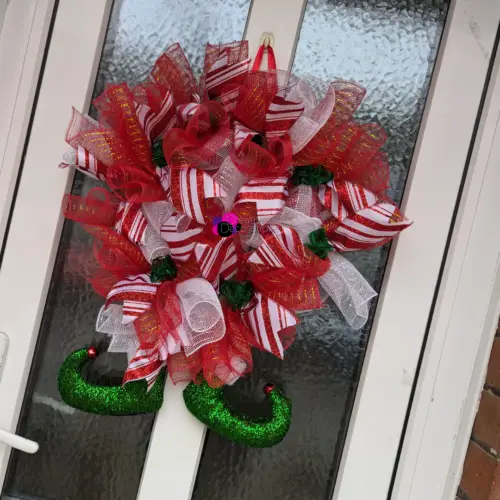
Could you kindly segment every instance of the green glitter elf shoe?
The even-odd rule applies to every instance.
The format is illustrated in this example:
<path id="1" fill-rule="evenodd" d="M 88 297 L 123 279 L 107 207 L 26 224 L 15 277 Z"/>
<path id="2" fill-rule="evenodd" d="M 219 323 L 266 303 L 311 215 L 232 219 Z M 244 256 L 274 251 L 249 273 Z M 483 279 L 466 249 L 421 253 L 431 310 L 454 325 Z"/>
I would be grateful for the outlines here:
<path id="1" fill-rule="evenodd" d="M 100 386 L 91 384 L 82 379 L 81 370 L 86 363 L 97 356 L 97 350 L 92 347 L 88 349 L 81 349 L 74 352 L 67 357 L 61 366 L 58 377 L 58 383 L 59 391 L 63 401 L 71 407 L 87 412 L 102 415 L 124 416 L 157 412 L 162 407 L 165 381 L 165 371 L 162 372 L 149 392 L 147 390 L 147 384 L 144 380 L 128 383 L 124 386 Z"/>
<path id="2" fill-rule="evenodd" d="M 272 403 L 272 418 L 265 420 L 252 420 L 249 416 L 234 413 L 229 409 L 224 398 L 223 388 L 213 389 L 204 381 L 199 384 L 191 383 L 187 386 L 183 393 L 185 403 L 189 411 L 198 419 L 214 431 L 237 443 L 260 448 L 271 447 L 281 442 L 288 432 L 291 421 L 291 401 L 284 396 L 282 392 L 270 384 L 265 387 L 264 391 Z"/>

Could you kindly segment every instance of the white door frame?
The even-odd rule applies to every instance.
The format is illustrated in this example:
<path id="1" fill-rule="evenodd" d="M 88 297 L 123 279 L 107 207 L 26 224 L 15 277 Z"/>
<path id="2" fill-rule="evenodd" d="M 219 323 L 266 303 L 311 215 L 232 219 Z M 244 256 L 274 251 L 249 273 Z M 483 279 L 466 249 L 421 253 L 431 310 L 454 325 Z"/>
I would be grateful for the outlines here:
<path id="1" fill-rule="evenodd" d="M 0 83 L 0 131 L 0 249 L 2 245 L 16 184 L 38 82 L 54 6 L 55 0 L 32 0 L 14 1 L 0 0 L 0 66 L 1 70 Z"/>
<path id="2" fill-rule="evenodd" d="M 500 5 L 494 0 L 455 0 L 451 6 L 402 207 L 417 222 L 393 245 L 362 373 L 334 497 L 340 500 L 386 499 L 422 344 L 451 224 L 460 184 L 500 17 Z M 2 299 L 0 330 L 10 335 L 11 345 L 0 388 L 0 400 L 6 404 L 0 415 L 0 428 L 15 431 L 61 232 L 60 198 L 71 187 L 72 173 L 56 168 L 65 149 L 64 134 L 72 104 L 80 110 L 88 107 L 110 9 L 111 0 L 87 0 L 84 10 L 78 0 L 60 0 L 15 206 L 0 274 L 0 295 Z M 139 495 L 140 500 L 149 500 L 157 495 L 158 474 L 173 473 L 169 498 L 174 500 L 189 500 L 204 437 L 204 427 L 187 413 L 181 399 L 181 389 L 168 382 L 165 407 L 158 414 Z M 269 10 L 259 10 L 266 0 L 255 0 L 247 33 L 254 48 L 262 30 L 280 34 L 276 41 L 279 61 L 289 61 L 297 35 L 290 27 L 298 24 L 303 12 L 303 0 L 275 0 L 276 15 L 269 15 Z M 0 443 L 0 485 L 5 474 L 9 451 Z M 422 461 L 406 461 L 407 451 L 399 465 L 398 479 Z M 482 200 L 483 190 L 468 192 L 467 203 L 474 207 Z M 419 446 L 429 443 L 437 446 L 441 436 L 423 434 Z M 413 412 L 426 412 L 428 400 L 415 398 Z M 412 477 L 412 487 L 426 487 L 426 476 Z M 439 370 L 421 372 L 432 382 L 439 380 Z M 457 336 L 452 338 L 454 350 L 464 349 L 463 338 Z M 438 355 L 435 342 L 428 342 L 427 357 Z M 456 231 L 466 222 L 474 226 L 480 218 L 457 220 Z M 444 273 L 441 290 L 445 290 L 452 273 Z M 461 397 L 456 393 L 452 404 L 444 404 L 443 412 L 452 407 Z M 472 162 L 468 176 L 474 175 L 481 167 Z M 456 290 L 463 293 L 465 284 L 460 280 Z M 411 498 L 401 489 L 398 498 Z M 78 23 L 69 22 L 78 11 Z M 485 302 L 483 324 L 489 310 Z M 166 445 L 176 453 L 165 453 Z M 452 315 L 440 312 L 451 321 Z M 37 253 L 31 251 L 35 242 Z"/>
<path id="3" fill-rule="evenodd" d="M 498 222 L 500 211 L 500 167 L 500 52 L 497 51 L 477 133 L 450 243 L 441 286 L 437 298 L 413 405 L 406 432 L 392 499 L 400 500 L 443 499 L 454 500 L 461 477 L 462 466 L 467 449 L 500 313 L 500 226 Z"/>

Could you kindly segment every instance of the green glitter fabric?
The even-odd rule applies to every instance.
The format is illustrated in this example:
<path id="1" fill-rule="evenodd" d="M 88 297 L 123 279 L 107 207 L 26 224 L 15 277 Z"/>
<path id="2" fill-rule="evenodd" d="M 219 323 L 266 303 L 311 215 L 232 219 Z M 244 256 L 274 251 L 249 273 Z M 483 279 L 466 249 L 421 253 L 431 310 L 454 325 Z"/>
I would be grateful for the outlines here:
<path id="1" fill-rule="evenodd" d="M 151 265 L 152 267 L 151 271 L 150 276 L 152 282 L 161 282 L 167 280 L 172 280 L 176 278 L 177 274 L 177 269 L 175 264 L 170 255 L 160 258 L 154 260 Z"/>
<path id="2" fill-rule="evenodd" d="M 247 305 L 252 298 L 253 294 L 253 288 L 251 283 L 247 281 L 225 280 L 220 284 L 220 295 L 226 298 L 226 299 L 234 311 L 242 308 Z"/>
<path id="3" fill-rule="evenodd" d="M 124 386 L 113 386 L 109 387 L 93 385 L 85 381 L 81 375 L 81 370 L 89 358 L 86 349 L 81 349 L 74 352 L 65 359 L 59 371 L 58 380 L 59 391 L 63 401 L 71 407 L 87 412 L 102 415 L 124 416 L 157 412 L 162 407 L 165 378 L 165 371 L 162 372 L 149 392 L 147 392 L 147 383 L 143 380 L 129 383 Z"/>
<path id="4" fill-rule="evenodd" d="M 190 383 L 183 392 L 184 400 L 189 411 L 198 419 L 214 431 L 237 443 L 259 448 L 271 447 L 281 442 L 288 432 L 291 422 L 291 414 L 292 406 L 291 401 L 284 396 L 282 392 L 275 388 L 268 395 L 272 403 L 272 419 L 254 421 L 246 415 L 236 415 L 229 409 L 224 397 L 223 388 L 213 389 L 205 381 L 199 384 Z"/>
<path id="5" fill-rule="evenodd" d="M 319 185 L 324 184 L 332 180 L 334 176 L 331 172 L 327 170 L 323 167 L 319 165 L 314 166 L 312 165 L 308 165 L 306 166 L 299 166 L 294 169 L 293 174 L 291 178 L 292 183 L 297 186 L 300 185 L 306 185 L 310 186 L 315 187 Z"/>
<path id="6" fill-rule="evenodd" d="M 305 246 L 322 259 L 327 258 L 329 252 L 335 249 L 329 242 L 326 235 L 324 228 L 319 229 L 314 231 L 309 234 L 309 243 L 306 243 Z"/>
<path id="7" fill-rule="evenodd" d="M 162 140 L 157 140 L 153 145 L 152 152 L 152 156 L 153 162 L 157 167 L 162 168 L 166 167 L 167 166 L 167 162 L 164 155 L 163 149 Z"/>

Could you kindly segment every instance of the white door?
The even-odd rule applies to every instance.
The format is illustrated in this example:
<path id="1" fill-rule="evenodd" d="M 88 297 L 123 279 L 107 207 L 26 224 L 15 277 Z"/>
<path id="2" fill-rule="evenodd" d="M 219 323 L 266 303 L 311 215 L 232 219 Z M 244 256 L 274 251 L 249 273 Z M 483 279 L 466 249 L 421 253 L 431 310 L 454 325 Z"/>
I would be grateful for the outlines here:
<path id="1" fill-rule="evenodd" d="M 191 500 L 219 498 L 230 500 L 305 499 L 384 500 L 389 493 L 440 271 L 495 41 L 500 14 L 500 4 L 494 0 L 273 0 L 223 0 L 180 2 L 172 0 L 106 0 L 60 0 L 46 9 L 55 9 L 44 68 L 5 239 L 0 270 L 0 330 L 10 338 L 0 382 L 0 481 L 3 485 L 1 499 L 152 499 Z M 64 137 L 71 107 L 88 110 L 92 94 L 98 94 L 107 82 L 139 82 L 164 48 L 179 40 L 196 70 L 201 70 L 204 43 L 248 38 L 254 54 L 263 32 L 273 33 L 278 67 L 326 81 L 339 77 L 359 81 L 369 92 L 358 116 L 362 120 L 377 120 L 388 132 L 387 150 L 391 163 L 391 194 L 416 223 L 389 248 L 348 256 L 380 294 L 364 331 L 351 331 L 333 308 L 306 314 L 297 339 L 283 363 L 256 354 L 254 373 L 231 389 L 228 398 L 255 397 L 263 382 L 273 379 L 283 385 L 295 405 L 292 427 L 283 444 L 268 450 L 244 449 L 208 431 L 185 410 L 180 388 L 167 383 L 164 406 L 156 416 L 104 417 L 82 413 L 61 403 L 57 391 L 57 370 L 67 353 L 89 344 L 95 338 L 94 325 L 101 301 L 79 277 L 78 264 L 69 248 L 85 243 L 85 236 L 73 223 L 63 224 L 60 212 L 61 196 L 68 191 L 79 193 L 89 190 L 89 180 L 57 167 L 66 148 Z M 14 433 L 39 445 L 35 455 L 11 449 L 37 446 L 14 438 Z M 95 362 L 114 363 L 110 357 Z"/>

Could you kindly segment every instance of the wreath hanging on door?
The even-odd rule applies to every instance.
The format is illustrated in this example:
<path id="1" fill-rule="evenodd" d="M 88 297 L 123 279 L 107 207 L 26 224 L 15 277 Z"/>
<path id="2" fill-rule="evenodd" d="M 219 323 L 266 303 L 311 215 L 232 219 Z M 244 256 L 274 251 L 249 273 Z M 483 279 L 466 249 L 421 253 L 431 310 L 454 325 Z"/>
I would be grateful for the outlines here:
<path id="1" fill-rule="evenodd" d="M 110 336 L 110 352 L 126 352 L 130 360 L 121 387 L 100 387 L 86 382 L 79 373 L 85 363 L 99 355 L 94 347 L 77 351 L 66 359 L 58 375 L 62 399 L 71 406 L 98 414 L 123 415 L 157 411 L 161 407 L 166 369 L 174 383 L 190 381 L 183 394 L 187 408 L 204 424 L 235 441 L 258 447 L 273 446 L 285 437 L 291 421 L 291 401 L 271 384 L 264 389 L 274 409 L 268 422 L 233 413 L 224 399 L 224 388 L 252 370 L 252 348 L 267 351 L 281 359 L 294 338 L 299 311 L 318 309 L 331 297 L 352 328 L 362 328 L 368 317 L 368 303 L 376 294 L 342 252 L 368 249 L 383 245 L 411 224 L 385 194 L 390 174 L 386 155 L 381 150 L 387 136 L 377 124 L 358 124 L 352 118 L 366 91 L 352 82 L 334 81 L 320 100 L 308 83 L 276 68 L 272 49 L 268 47 L 269 70 L 259 71 L 265 50 L 262 45 L 252 66 L 246 41 L 220 45 L 207 45 L 202 76 L 198 83 L 179 44 L 174 44 L 156 61 L 148 81 L 131 88 L 127 84 L 109 85 L 95 101 L 98 121 L 74 110 L 65 139 L 71 147 L 62 166 L 72 166 L 107 185 L 91 190 L 85 197 L 66 195 L 63 206 L 65 216 L 80 223 L 94 239 L 92 272 L 86 276 L 96 292 L 106 298 L 97 318 L 96 330 Z"/>

